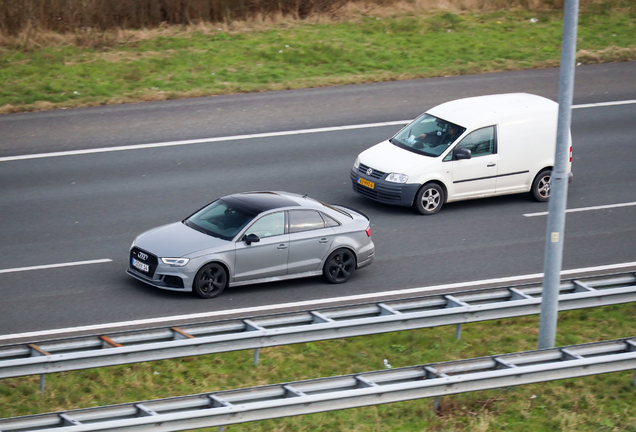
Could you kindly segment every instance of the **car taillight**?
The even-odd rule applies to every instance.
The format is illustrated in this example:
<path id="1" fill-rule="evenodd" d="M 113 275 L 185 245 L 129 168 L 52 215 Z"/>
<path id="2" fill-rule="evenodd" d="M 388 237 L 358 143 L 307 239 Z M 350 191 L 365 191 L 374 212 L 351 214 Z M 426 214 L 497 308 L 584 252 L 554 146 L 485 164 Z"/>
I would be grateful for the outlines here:
<path id="1" fill-rule="evenodd" d="M 370 226 L 366 229 L 366 233 L 369 238 L 371 235 L 371 230 Z"/>

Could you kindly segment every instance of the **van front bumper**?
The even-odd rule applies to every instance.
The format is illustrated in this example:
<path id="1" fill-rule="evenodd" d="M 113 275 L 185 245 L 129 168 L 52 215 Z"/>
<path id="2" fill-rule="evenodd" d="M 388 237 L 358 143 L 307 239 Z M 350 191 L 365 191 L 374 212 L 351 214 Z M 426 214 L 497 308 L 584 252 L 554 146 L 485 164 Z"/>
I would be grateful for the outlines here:
<path id="1" fill-rule="evenodd" d="M 415 196 L 420 186 L 419 184 L 400 184 L 384 180 L 386 173 L 380 179 L 372 177 L 366 175 L 358 169 L 352 168 L 350 175 L 353 190 L 364 197 L 383 203 L 401 206 L 405 206 L 409 207 L 413 205 Z M 369 187 L 361 184 L 360 179 L 372 183 L 374 187 Z"/>

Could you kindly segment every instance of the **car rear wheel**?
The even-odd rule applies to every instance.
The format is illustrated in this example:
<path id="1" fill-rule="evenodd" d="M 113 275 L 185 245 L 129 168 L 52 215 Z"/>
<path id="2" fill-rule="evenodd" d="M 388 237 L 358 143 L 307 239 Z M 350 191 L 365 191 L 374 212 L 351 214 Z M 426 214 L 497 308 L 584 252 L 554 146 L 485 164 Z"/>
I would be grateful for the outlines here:
<path id="1" fill-rule="evenodd" d="M 356 257 L 349 249 L 338 249 L 330 254 L 325 263 L 323 269 L 323 274 L 327 281 L 334 284 L 345 283 L 351 276 L 356 267 Z"/>
<path id="2" fill-rule="evenodd" d="M 531 193 L 533 197 L 536 201 L 543 202 L 548 201 L 550 196 L 551 180 L 551 170 L 547 169 L 540 172 L 535 178 L 532 185 Z"/>
<path id="3" fill-rule="evenodd" d="M 193 289 L 196 295 L 206 299 L 218 296 L 226 287 L 228 279 L 226 270 L 219 263 L 210 263 L 201 268 L 197 274 L 194 281 Z"/>
<path id="4" fill-rule="evenodd" d="M 428 183 L 421 187 L 416 196 L 415 202 L 414 206 L 418 212 L 424 215 L 431 215 L 439 212 L 445 201 L 445 195 L 444 191 L 440 185 L 436 183 Z"/>

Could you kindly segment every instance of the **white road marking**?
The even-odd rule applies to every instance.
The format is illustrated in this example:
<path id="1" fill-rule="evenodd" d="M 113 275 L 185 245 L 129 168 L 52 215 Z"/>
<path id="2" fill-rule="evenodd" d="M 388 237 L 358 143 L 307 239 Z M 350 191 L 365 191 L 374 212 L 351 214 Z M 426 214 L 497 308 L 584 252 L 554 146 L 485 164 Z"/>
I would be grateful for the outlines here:
<path id="1" fill-rule="evenodd" d="M 79 150 L 14 156 L 0 157 L 0 162 L 45 158 L 111 152 L 175 146 L 196 144 L 260 138 L 316 133 L 358 129 L 379 127 L 401 125 L 411 122 L 412 120 L 397 121 L 330 127 L 298 130 L 233 136 L 164 142 L 112 147 Z M 624 101 L 617 101 L 589 104 L 573 105 L 572 109 L 601 107 L 619 105 L 632 104 L 636 104 L 636 100 L 628 100 Z"/>
<path id="2" fill-rule="evenodd" d="M 572 109 L 589 108 L 601 107 L 608 106 L 622 105 L 631 104 L 635 104 L 636 100 L 626 100 L 624 101 L 605 102 L 601 103 L 581 104 L 572 106 Z"/>
<path id="3" fill-rule="evenodd" d="M 615 208 L 632 206 L 636 206 L 636 202 L 629 202 L 627 203 L 623 203 L 597 206 L 580 208 L 568 209 L 567 208 L 566 213 L 573 213 L 578 212 L 598 210 Z M 531 213 L 523 214 L 524 217 L 528 217 L 545 216 L 549 214 L 549 212 L 539 212 L 535 213 Z"/>
<path id="4" fill-rule="evenodd" d="M 343 126 L 308 129 L 289 131 L 241 135 L 222 137 L 188 140 L 143 144 L 102 148 L 89 149 L 59 152 L 1 157 L 0 162 L 31 159 L 48 158 L 52 157 L 76 155 L 110 152 L 164 147 L 207 143 L 260 138 L 305 134 L 328 132 L 389 126 L 402 125 L 409 123 L 411 120 L 396 121 Z"/>
<path id="5" fill-rule="evenodd" d="M 182 320 L 219 317 L 236 314 L 250 314 L 285 308 L 308 307 L 318 306 L 341 301 L 364 300 L 371 299 L 375 301 L 383 297 L 388 297 L 398 295 L 409 295 L 442 290 L 475 287 L 497 283 L 508 283 L 543 278 L 543 273 L 532 274 L 467 282 L 382 292 L 323 299 L 305 301 L 219 311 L 193 314 L 162 317 L 130 321 L 47 330 L 16 334 L 4 335 L 0 336 L 0 340 L 49 336 L 66 333 L 99 330 L 107 330 L 122 327 L 164 323 Z M 562 276 L 600 271 L 623 269 L 636 266 L 636 262 L 630 262 L 561 271 Z"/>
<path id="6" fill-rule="evenodd" d="M 26 267 L 5 269 L 0 269 L 0 273 L 10 273 L 26 271 L 46 269 L 66 267 L 94 264 L 112 262 L 112 259 L 100 259 L 96 260 L 82 261 L 63 263 L 53 264 Z"/>

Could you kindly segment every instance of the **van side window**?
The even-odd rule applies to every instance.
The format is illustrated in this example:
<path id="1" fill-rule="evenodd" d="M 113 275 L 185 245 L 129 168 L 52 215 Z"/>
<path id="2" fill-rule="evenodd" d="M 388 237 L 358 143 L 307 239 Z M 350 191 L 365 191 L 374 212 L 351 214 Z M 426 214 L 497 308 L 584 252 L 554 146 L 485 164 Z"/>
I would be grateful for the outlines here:
<path id="1" fill-rule="evenodd" d="M 471 150 L 471 158 L 493 154 L 497 153 L 496 142 L 495 126 L 491 126 L 476 130 L 468 135 L 458 144 L 459 148 Z"/>

